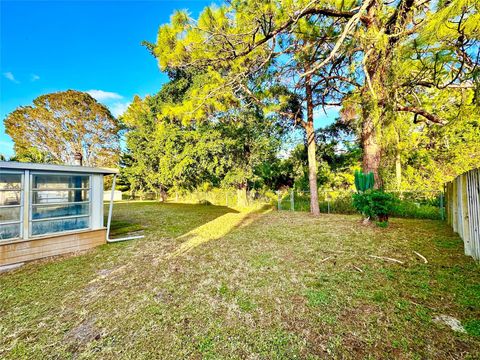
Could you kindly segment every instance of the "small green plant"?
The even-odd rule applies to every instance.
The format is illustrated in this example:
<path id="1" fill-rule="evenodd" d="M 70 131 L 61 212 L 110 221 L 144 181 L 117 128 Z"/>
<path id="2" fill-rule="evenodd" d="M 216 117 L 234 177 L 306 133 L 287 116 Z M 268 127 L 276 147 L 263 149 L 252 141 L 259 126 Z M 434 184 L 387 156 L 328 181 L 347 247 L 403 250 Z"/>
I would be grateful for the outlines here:
<path id="1" fill-rule="evenodd" d="M 377 221 L 376 224 L 379 227 L 384 228 L 388 227 L 388 221 Z"/>
<path id="2" fill-rule="evenodd" d="M 365 191 L 373 189 L 374 185 L 374 176 L 373 172 L 365 173 L 361 172 L 363 171 L 356 170 L 354 174 L 355 180 L 355 186 L 358 192 L 365 192 Z"/>
<path id="3" fill-rule="evenodd" d="M 475 336 L 480 337 L 480 320 L 476 319 L 470 319 L 472 320 L 468 320 L 465 324 L 465 328 L 468 334 Z"/>
<path id="4" fill-rule="evenodd" d="M 375 220 L 381 223 L 388 223 L 388 218 L 394 211 L 396 202 L 396 198 L 393 194 L 387 193 L 382 190 L 368 190 L 366 191 L 353 194 L 353 206 L 362 214 L 369 219 Z M 387 226 L 382 224 L 382 228 Z"/>

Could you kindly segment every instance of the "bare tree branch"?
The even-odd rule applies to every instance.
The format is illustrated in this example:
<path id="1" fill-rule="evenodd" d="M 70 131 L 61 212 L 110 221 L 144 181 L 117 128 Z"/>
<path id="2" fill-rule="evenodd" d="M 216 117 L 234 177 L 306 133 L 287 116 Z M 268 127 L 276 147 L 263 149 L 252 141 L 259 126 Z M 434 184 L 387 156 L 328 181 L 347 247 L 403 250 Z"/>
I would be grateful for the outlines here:
<path id="1" fill-rule="evenodd" d="M 419 115 L 423 116 L 426 119 L 434 123 L 441 125 L 445 125 L 446 122 L 443 119 L 436 115 L 428 112 L 425 110 L 417 107 L 409 106 L 403 106 L 397 105 L 394 109 L 397 111 L 406 112 L 410 112 Z"/>
<path id="2" fill-rule="evenodd" d="M 314 66 L 308 71 L 302 74 L 301 77 L 304 77 L 308 75 L 312 74 L 316 72 L 327 64 L 333 59 L 343 43 L 345 39 L 352 29 L 357 25 L 365 11 L 366 11 L 368 7 L 373 0 L 366 0 L 362 5 L 358 12 L 351 17 L 347 23 L 341 35 L 337 41 L 334 47 L 330 53 L 323 61 L 318 64 Z"/>

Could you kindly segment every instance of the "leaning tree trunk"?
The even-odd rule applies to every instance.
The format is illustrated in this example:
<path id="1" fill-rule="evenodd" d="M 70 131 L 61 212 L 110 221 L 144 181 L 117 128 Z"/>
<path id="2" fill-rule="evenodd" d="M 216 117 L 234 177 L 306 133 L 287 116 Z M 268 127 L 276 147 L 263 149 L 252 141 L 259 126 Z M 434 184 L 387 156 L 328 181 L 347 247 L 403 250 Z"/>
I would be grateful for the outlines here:
<path id="1" fill-rule="evenodd" d="M 312 91 L 310 83 L 310 76 L 306 76 L 306 90 L 307 112 L 307 121 L 304 125 L 306 133 L 307 144 L 308 160 L 309 178 L 310 200 L 310 212 L 314 215 L 318 215 L 320 214 L 318 198 L 317 179 L 316 143 L 313 116 L 313 100 Z"/>

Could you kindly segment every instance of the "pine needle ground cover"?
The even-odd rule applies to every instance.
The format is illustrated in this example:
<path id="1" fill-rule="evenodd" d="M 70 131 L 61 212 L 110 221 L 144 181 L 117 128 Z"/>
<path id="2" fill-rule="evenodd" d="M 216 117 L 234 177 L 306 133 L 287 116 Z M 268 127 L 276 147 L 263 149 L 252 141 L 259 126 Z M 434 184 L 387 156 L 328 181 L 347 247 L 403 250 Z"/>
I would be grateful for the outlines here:
<path id="1" fill-rule="evenodd" d="M 463 254 L 462 242 L 443 222 L 430 220 L 392 219 L 389 228 L 363 227 L 359 216 L 341 215 L 322 215 L 316 219 L 304 213 L 276 212 L 263 209 L 242 213 L 225 207 L 146 202 L 116 205 L 114 216 L 119 234 L 123 224 L 136 230 L 144 228 L 145 239 L 102 246 L 84 254 L 29 264 L 14 272 L 0 274 L 0 357 L 8 359 L 36 358 L 117 359 L 201 359 L 284 359 L 301 358 L 378 359 L 395 358 L 474 359 L 480 357 L 480 266 Z M 445 324 L 433 320 L 443 314 L 459 320 L 466 332 L 455 332 Z"/>

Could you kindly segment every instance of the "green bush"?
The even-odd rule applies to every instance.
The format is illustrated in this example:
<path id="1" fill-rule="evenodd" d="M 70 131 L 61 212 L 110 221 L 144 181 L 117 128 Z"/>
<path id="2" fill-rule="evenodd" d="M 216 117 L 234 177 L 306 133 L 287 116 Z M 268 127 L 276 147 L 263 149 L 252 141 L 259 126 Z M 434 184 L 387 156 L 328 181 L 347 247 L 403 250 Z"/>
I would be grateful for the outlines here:
<path id="1" fill-rule="evenodd" d="M 406 218 L 429 219 L 441 219 L 440 207 L 428 204 L 423 204 L 419 202 L 408 200 L 400 200 L 396 205 L 392 214 L 393 216 Z"/>
<path id="2" fill-rule="evenodd" d="M 394 212 L 397 199 L 393 194 L 384 192 L 383 190 L 366 190 L 368 191 L 356 193 L 352 195 L 353 201 L 353 206 L 364 216 L 376 221 L 383 222 L 388 221 L 388 217 Z"/>
<path id="3" fill-rule="evenodd" d="M 377 221 L 376 224 L 379 227 L 384 228 L 388 227 L 388 221 Z"/>

